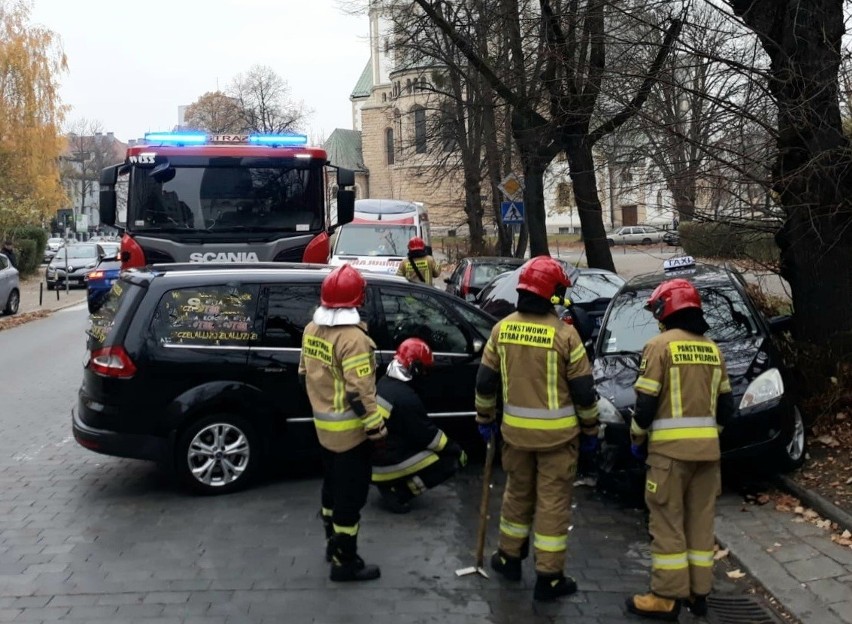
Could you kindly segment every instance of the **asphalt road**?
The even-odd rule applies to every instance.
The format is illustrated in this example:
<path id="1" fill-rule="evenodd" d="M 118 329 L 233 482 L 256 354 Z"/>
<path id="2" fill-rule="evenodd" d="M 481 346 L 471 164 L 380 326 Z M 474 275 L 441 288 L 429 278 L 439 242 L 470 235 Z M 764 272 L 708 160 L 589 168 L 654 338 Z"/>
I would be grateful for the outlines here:
<path id="1" fill-rule="evenodd" d="M 520 622 L 549 623 L 570 619 L 588 624 L 624 623 L 623 596 L 647 588 L 648 548 L 643 516 L 583 487 L 577 488 L 567 570 L 577 578 L 581 591 L 557 604 L 536 604 L 531 601 L 532 565 L 528 560 L 521 584 L 454 575 L 454 570 L 472 564 L 480 486 L 479 467 L 473 465 L 451 483 L 427 493 L 408 516 L 392 516 L 379 507 L 373 492 L 362 519 L 361 554 L 382 566 L 383 577 L 377 582 L 341 586 L 329 582 L 318 510 L 319 477 L 309 469 L 270 478 L 250 490 L 226 497 L 192 497 L 175 488 L 167 475 L 149 463 L 100 456 L 78 446 L 71 437 L 69 412 L 81 377 L 86 316 L 82 305 L 0 333 L 0 366 L 3 388 L 0 446 L 0 622 L 155 622 L 159 623 L 294 622 L 372 624 Z M 489 551 L 495 543 L 501 476 L 499 472 L 491 507 Z"/>

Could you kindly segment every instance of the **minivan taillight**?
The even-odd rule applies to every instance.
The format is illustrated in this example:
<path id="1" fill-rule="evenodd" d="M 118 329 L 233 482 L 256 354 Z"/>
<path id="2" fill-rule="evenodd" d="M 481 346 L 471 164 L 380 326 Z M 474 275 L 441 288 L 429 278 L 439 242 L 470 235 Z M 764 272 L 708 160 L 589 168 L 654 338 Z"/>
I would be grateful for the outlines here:
<path id="1" fill-rule="evenodd" d="M 460 283 L 460 296 L 464 298 L 466 297 L 469 291 L 473 268 L 473 265 L 468 265 L 466 268 Z"/>
<path id="2" fill-rule="evenodd" d="M 123 347 L 119 346 L 112 346 L 99 349 L 92 351 L 88 364 L 92 371 L 104 376 L 116 378 L 130 378 L 134 376 L 136 372 L 136 367 Z"/>

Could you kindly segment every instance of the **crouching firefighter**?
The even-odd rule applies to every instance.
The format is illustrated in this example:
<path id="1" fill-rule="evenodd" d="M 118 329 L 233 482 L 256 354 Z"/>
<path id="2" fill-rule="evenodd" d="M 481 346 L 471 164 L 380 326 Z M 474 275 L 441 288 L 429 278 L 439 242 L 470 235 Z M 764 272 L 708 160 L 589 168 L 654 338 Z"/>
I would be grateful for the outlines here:
<path id="1" fill-rule="evenodd" d="M 394 513 L 407 513 L 411 509 L 409 501 L 452 477 L 467 461 L 466 455 L 459 445 L 449 439 L 429 418 L 425 407 L 414 388 L 419 377 L 426 374 L 433 365 L 433 354 L 427 343 L 418 338 L 408 338 L 399 345 L 385 375 L 377 383 L 377 397 L 379 411 L 386 420 L 387 438 L 373 450 L 372 481 L 377 487 L 387 508 Z"/>
<path id="2" fill-rule="evenodd" d="M 563 297 L 570 280 L 563 266 L 549 256 L 538 256 L 528 261 L 520 271 L 517 311 L 496 324 L 485 347 L 476 382 L 476 411 L 482 437 L 490 437 L 494 425 L 498 387 L 502 386 L 503 412 L 501 432 L 503 437 L 502 464 L 508 476 L 502 503 L 498 549 L 491 559 L 491 566 L 509 580 L 521 580 L 521 561 L 527 556 L 532 532 L 537 578 L 534 590 L 534 600 L 549 600 L 571 594 L 577 590 L 576 582 L 564 573 L 573 484 L 579 455 L 593 454 L 597 451 L 598 418 L 597 397 L 585 348 L 575 328 L 559 319 L 553 306 L 552 297 Z"/>
<path id="3" fill-rule="evenodd" d="M 703 616 L 707 611 L 706 597 L 712 589 L 713 573 L 715 501 L 721 492 L 719 427 L 724 425 L 735 409 L 724 359 L 717 345 L 703 334 L 709 329 L 703 315 L 700 294 L 686 279 L 673 279 L 658 286 L 647 301 L 646 307 L 660 323 L 662 333 L 648 341 L 644 349 L 635 388 L 637 397 L 631 428 L 633 454 L 648 465 L 645 498 L 650 514 L 651 553 L 652 565 L 650 593 L 628 597 L 627 606 L 632 613 L 657 619 L 677 621 L 683 598 L 694 615 Z"/>
<path id="4" fill-rule="evenodd" d="M 326 558 L 332 563 L 330 577 L 332 581 L 356 581 L 377 579 L 381 574 L 376 565 L 366 565 L 357 553 L 357 539 L 361 509 L 366 501 L 370 485 L 372 440 L 379 440 L 387 434 L 376 403 L 374 343 L 367 334 L 365 324 L 361 323 L 358 309 L 364 302 L 366 285 L 363 277 L 348 264 L 335 269 L 323 280 L 321 288 L 321 304 L 304 331 L 299 371 L 312 407 L 314 422 L 321 447 L 325 471 L 321 497 L 323 521 L 327 539 Z"/>

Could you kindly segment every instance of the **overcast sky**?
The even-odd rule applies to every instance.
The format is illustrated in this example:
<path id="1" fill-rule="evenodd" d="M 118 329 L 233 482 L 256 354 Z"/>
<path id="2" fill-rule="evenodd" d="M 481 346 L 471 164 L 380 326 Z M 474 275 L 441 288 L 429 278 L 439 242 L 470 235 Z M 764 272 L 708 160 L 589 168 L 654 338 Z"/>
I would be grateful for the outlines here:
<path id="1" fill-rule="evenodd" d="M 369 58 L 367 16 L 346 16 L 340 9 L 340 0 L 146 0 L 142 1 L 104 0 L 33 0 L 33 21 L 46 26 L 60 35 L 68 61 L 69 71 L 61 78 L 63 103 L 71 106 L 68 121 L 84 118 L 100 121 L 105 131 L 112 131 L 122 140 L 141 137 L 147 131 L 170 130 L 177 122 L 177 106 L 191 103 L 205 92 L 226 87 L 234 76 L 256 64 L 269 65 L 288 82 L 292 98 L 304 100 L 305 107 L 314 111 L 308 122 L 309 135 L 327 137 L 335 127 L 351 128 L 351 104 L 348 98 Z"/>

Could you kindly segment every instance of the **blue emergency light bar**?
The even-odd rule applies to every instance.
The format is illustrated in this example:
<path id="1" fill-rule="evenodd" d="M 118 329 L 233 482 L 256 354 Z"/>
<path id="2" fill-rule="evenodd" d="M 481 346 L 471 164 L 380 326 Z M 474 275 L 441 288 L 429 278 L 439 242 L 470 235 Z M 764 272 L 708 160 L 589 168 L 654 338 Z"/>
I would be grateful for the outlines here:
<path id="1" fill-rule="evenodd" d="M 290 134 L 286 135 L 266 134 L 254 135 L 249 136 L 248 141 L 250 143 L 266 145 L 297 146 L 307 145 L 307 136 L 303 135 Z"/>
<path id="2" fill-rule="evenodd" d="M 208 139 L 207 135 L 203 133 L 186 133 L 164 132 L 156 132 L 154 133 L 146 133 L 144 138 L 146 142 L 153 143 L 180 144 L 184 145 L 189 144 L 196 145 L 206 143 Z"/>
<path id="3" fill-rule="evenodd" d="M 196 132 L 156 132 L 145 134 L 145 141 L 149 143 L 177 145 L 193 145 L 235 143 L 248 143 L 258 145 L 281 146 L 303 146 L 307 144 L 307 136 L 294 134 L 259 134 L 251 135 L 229 134 L 210 135 Z"/>

